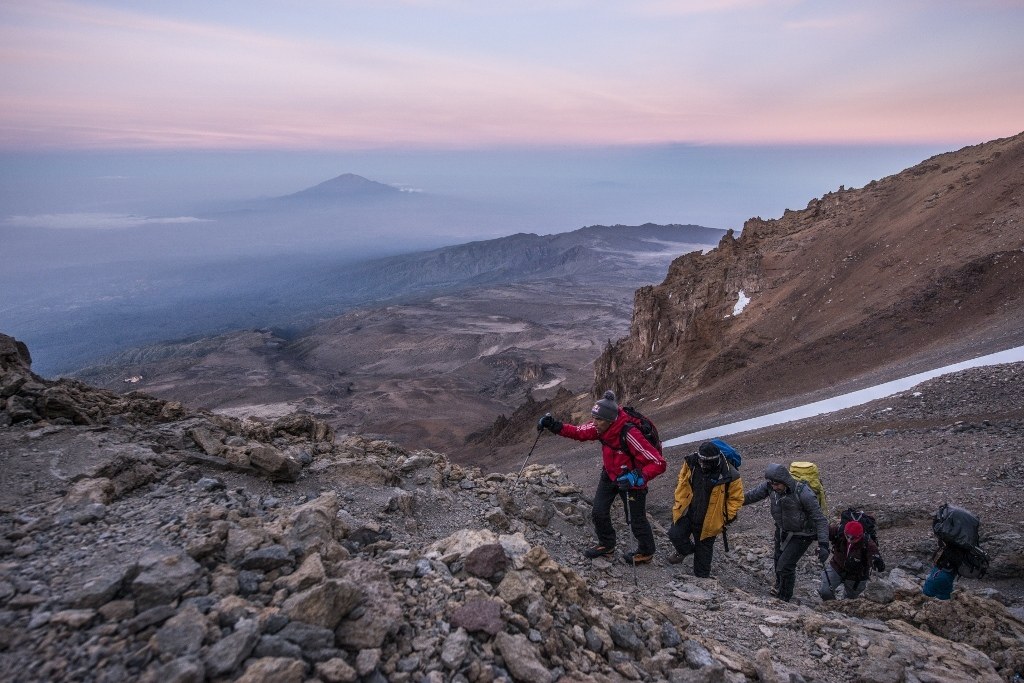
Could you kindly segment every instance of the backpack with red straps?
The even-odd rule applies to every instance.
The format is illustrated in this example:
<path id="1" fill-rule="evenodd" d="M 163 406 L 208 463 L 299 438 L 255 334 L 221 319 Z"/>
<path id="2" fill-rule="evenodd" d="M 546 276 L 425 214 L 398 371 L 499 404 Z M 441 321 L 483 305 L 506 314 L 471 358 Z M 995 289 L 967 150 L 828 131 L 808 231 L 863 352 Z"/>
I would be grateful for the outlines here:
<path id="1" fill-rule="evenodd" d="M 661 454 L 663 454 L 662 442 L 657 429 L 653 422 L 639 411 L 632 406 L 622 407 L 629 419 L 627 423 L 623 425 L 620 434 L 620 448 L 624 453 L 630 454 L 626 441 L 627 433 L 632 427 L 638 429 L 647 441 Z"/>

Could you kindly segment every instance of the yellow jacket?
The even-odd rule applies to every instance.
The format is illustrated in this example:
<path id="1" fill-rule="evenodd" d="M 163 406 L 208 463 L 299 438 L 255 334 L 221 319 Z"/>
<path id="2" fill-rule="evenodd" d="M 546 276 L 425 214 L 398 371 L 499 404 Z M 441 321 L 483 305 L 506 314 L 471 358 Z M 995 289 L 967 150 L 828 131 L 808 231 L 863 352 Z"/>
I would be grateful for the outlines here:
<path id="1" fill-rule="evenodd" d="M 700 536 L 700 541 L 720 534 L 726 520 L 733 521 L 743 505 L 744 495 L 742 480 L 737 470 L 723 456 L 723 465 L 726 469 L 721 480 L 712 487 Z M 696 466 L 696 453 L 685 459 L 678 476 L 672 512 L 673 524 L 685 514 L 693 498 L 693 492 L 691 482 L 693 471 Z M 728 500 L 726 500 L 726 484 L 728 484 Z"/>

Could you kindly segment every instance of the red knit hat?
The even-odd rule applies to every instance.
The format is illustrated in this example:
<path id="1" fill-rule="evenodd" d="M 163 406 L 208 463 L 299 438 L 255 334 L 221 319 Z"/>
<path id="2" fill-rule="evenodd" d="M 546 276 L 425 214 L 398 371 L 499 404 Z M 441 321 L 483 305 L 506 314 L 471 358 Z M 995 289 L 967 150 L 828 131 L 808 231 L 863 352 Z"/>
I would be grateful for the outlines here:
<path id="1" fill-rule="evenodd" d="M 847 522 L 843 530 L 847 538 L 853 541 L 859 540 L 863 537 L 864 531 L 862 524 L 856 521 Z"/>

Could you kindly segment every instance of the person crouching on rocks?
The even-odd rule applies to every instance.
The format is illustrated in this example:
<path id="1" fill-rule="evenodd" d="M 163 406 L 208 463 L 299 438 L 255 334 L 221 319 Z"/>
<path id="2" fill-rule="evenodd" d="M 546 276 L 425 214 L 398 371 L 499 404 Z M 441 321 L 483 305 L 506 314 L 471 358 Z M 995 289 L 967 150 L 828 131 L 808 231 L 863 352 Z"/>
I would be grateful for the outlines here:
<path id="1" fill-rule="evenodd" d="M 738 471 L 722 454 L 714 444 L 706 442 L 695 452 L 685 458 L 678 476 L 672 513 L 673 523 L 668 533 L 676 552 L 668 561 L 673 564 L 681 563 L 689 554 L 694 554 L 694 576 L 709 578 L 715 540 L 727 524 L 734 521 L 744 501 L 743 485 Z"/>
<path id="2" fill-rule="evenodd" d="M 771 592 L 785 603 L 792 599 L 796 577 L 796 568 L 801 558 L 817 538 L 818 544 L 818 559 L 824 565 L 829 555 L 828 524 L 813 490 L 803 482 L 798 483 L 785 466 L 780 464 L 771 464 L 765 469 L 765 481 L 744 495 L 744 506 L 770 497 L 771 514 L 775 522 L 774 551 L 775 585 Z"/>
<path id="3" fill-rule="evenodd" d="M 884 571 L 885 565 L 881 557 L 876 543 L 865 534 L 863 525 L 856 521 L 850 521 L 844 524 L 834 523 L 829 526 L 829 537 L 832 547 L 831 561 L 823 568 L 819 594 L 824 601 L 836 599 L 836 589 L 842 584 L 846 599 L 856 598 L 865 590 L 872 566 L 878 572 Z"/>
<path id="4" fill-rule="evenodd" d="M 627 426 L 631 419 L 618 405 L 613 392 L 607 390 L 591 409 L 592 421 L 580 426 L 564 424 L 548 414 L 539 419 L 538 429 L 545 428 L 558 435 L 578 441 L 600 440 L 602 447 L 602 466 L 594 499 L 592 516 L 598 543 L 584 551 L 585 557 L 594 558 L 613 555 L 616 544 L 616 534 L 611 521 L 611 507 L 616 496 L 622 499 L 631 530 L 637 542 L 637 550 L 625 558 L 628 563 L 642 564 L 652 561 L 655 550 L 653 531 L 646 515 L 646 500 L 649 482 L 666 470 L 667 464 L 658 449 L 651 445 L 638 428 Z"/>

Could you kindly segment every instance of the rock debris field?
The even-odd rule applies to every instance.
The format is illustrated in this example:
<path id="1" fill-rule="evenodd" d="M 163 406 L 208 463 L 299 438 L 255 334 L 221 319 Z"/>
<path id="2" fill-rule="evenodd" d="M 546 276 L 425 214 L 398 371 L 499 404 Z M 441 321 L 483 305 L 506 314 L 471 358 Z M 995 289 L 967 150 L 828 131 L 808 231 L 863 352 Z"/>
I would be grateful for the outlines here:
<path id="1" fill-rule="evenodd" d="M 679 458 L 670 452 L 670 471 L 652 485 L 650 512 L 659 544 L 655 563 L 634 569 L 618 560 L 584 560 L 579 551 L 592 541 L 589 482 L 576 482 L 554 463 L 530 464 L 520 477 L 454 464 L 441 452 L 404 450 L 390 442 L 334 435 L 324 423 L 298 414 L 270 422 L 216 416 L 138 394 L 116 395 L 73 382 L 43 380 L 29 371 L 27 353 L 9 338 L 0 338 L 0 663 L 9 681 L 470 681 L 1001 681 L 1024 669 L 1024 629 L 1020 580 L 1024 560 L 1021 365 L 976 369 L 861 408 L 737 438 L 745 456 L 742 472 L 749 482 L 782 453 L 820 461 L 833 506 L 871 501 L 888 567 L 859 600 L 822 603 L 815 592 L 818 568 L 809 556 L 802 563 L 795 602 L 783 604 L 767 595 L 771 579 L 770 530 L 766 504 L 746 508 L 730 531 L 731 553 L 717 546 L 712 579 L 696 579 L 688 562 L 670 566 L 664 527 Z M 993 562 L 988 578 L 960 582 L 952 600 L 943 603 L 919 595 L 929 556 L 928 518 L 943 496 L 978 511 Z M 622 515 L 615 515 L 622 550 L 631 549 Z"/>

